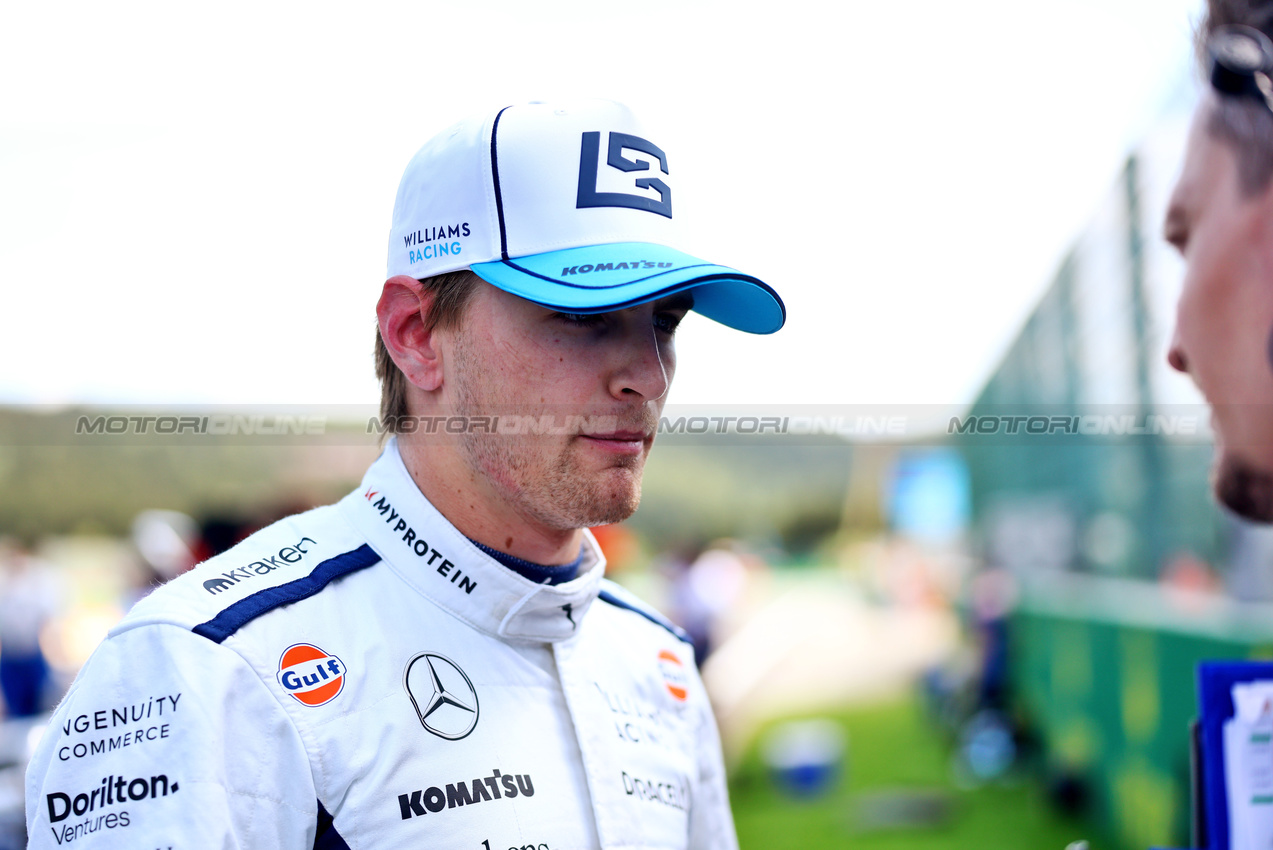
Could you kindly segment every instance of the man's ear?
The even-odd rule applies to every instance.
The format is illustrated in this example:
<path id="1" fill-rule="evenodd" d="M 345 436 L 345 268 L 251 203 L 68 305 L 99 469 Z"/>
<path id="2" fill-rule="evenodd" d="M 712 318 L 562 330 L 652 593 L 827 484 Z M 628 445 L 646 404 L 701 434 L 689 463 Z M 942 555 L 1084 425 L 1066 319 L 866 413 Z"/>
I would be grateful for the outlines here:
<path id="1" fill-rule="evenodd" d="M 410 383 L 425 391 L 434 391 L 442 385 L 442 363 L 434 332 L 426 329 L 425 318 L 433 306 L 433 294 L 425 289 L 418 280 L 404 275 L 399 275 L 386 280 L 377 307 L 378 320 L 381 337 L 392 359 Z"/>

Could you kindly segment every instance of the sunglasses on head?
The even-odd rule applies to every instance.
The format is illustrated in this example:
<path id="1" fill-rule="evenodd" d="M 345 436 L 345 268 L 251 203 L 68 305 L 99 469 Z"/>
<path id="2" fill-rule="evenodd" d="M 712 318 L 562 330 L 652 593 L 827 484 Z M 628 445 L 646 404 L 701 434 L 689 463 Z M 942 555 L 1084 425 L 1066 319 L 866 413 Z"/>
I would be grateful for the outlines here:
<path id="1" fill-rule="evenodd" d="M 1258 29 L 1240 25 L 1226 25 L 1216 29 L 1206 42 L 1210 61 L 1210 81 L 1213 88 L 1222 95 L 1237 97 L 1248 97 L 1258 101 L 1273 112 L 1273 41 Z"/>

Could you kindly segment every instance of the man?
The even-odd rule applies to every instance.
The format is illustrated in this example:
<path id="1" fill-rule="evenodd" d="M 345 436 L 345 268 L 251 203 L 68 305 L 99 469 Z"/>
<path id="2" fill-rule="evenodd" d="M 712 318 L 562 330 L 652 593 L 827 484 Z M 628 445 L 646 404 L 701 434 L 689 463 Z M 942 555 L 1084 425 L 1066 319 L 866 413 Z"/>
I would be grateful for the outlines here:
<path id="1" fill-rule="evenodd" d="M 357 490 L 337 504 L 281 521 L 153 593 L 100 646 L 55 714 L 28 772 L 27 813 L 32 846 L 325 847 L 569 848 L 573 847 L 735 847 L 715 725 L 688 646 L 670 625 L 603 579 L 604 561 L 586 527 L 625 519 L 637 506 L 643 465 L 674 370 L 673 331 L 689 308 L 746 331 L 773 332 L 785 321 L 783 304 L 767 285 L 675 250 L 670 160 L 625 108 L 613 103 L 524 104 L 459 124 L 430 141 L 408 165 L 398 193 L 390 238 L 389 273 L 378 307 L 383 419 L 395 433 Z"/>
<path id="2" fill-rule="evenodd" d="M 1180 251 L 1187 265 L 1175 331 L 1168 358 L 1174 368 L 1190 374 L 1212 407 L 1217 447 L 1213 483 L 1218 500 L 1242 516 L 1273 523 L 1273 84 L 1273 50 L 1267 35 L 1273 32 L 1273 3 L 1256 0 L 1212 0 L 1200 32 L 1210 64 L 1211 85 L 1195 112 L 1184 165 L 1166 216 L 1165 237 Z"/>

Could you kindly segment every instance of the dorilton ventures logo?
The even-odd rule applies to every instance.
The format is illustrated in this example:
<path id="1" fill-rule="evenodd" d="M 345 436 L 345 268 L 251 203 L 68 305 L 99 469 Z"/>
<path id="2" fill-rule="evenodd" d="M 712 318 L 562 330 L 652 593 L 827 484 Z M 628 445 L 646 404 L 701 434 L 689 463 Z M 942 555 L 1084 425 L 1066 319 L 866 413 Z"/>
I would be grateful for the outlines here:
<path id="1" fill-rule="evenodd" d="M 474 686 L 462 669 L 447 657 L 434 653 L 426 652 L 415 655 L 408 663 L 404 673 L 404 685 L 423 727 L 432 734 L 447 740 L 459 740 L 470 734 L 476 726 L 479 715 L 479 701 Z"/>
<path id="2" fill-rule="evenodd" d="M 114 775 L 103 778 L 99 786 L 73 795 L 61 792 L 53 792 L 46 795 L 46 800 L 50 822 L 57 823 L 72 815 L 81 816 L 100 808 L 117 805 L 131 801 L 140 801 L 174 794 L 180 789 L 177 780 L 170 781 L 167 775 L 161 774 L 147 778 L 139 777 L 131 780 Z"/>
<path id="3" fill-rule="evenodd" d="M 301 643 L 290 646 L 280 657 L 277 679 L 293 698 L 307 706 L 314 707 L 323 705 L 334 699 L 343 691 L 346 669 L 340 659 L 313 645 Z"/>
<path id="4" fill-rule="evenodd" d="M 204 581 L 203 586 L 209 593 L 214 594 L 227 590 L 242 581 L 258 576 L 267 574 L 286 565 L 297 563 L 302 560 L 309 550 L 303 545 L 307 542 L 316 546 L 316 541 L 308 537 L 303 537 L 300 541 L 290 546 L 282 547 L 276 555 L 269 555 L 241 567 L 235 568 L 223 573 L 218 577 Z"/>

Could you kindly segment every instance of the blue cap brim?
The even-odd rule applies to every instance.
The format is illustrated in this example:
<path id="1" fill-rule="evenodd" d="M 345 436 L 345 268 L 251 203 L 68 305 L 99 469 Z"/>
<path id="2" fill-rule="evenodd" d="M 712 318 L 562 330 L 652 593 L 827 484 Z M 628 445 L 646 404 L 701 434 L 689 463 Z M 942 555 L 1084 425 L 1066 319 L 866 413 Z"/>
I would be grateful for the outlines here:
<path id="1" fill-rule="evenodd" d="M 693 291 L 694 311 L 735 329 L 758 334 L 774 333 L 785 324 L 785 306 L 775 291 L 760 280 L 724 266 L 712 264 L 663 245 L 632 242 L 579 247 L 513 259 L 473 264 L 470 269 L 484 280 L 505 291 L 552 309 L 577 313 L 598 313 L 621 309 L 687 290 Z"/>

